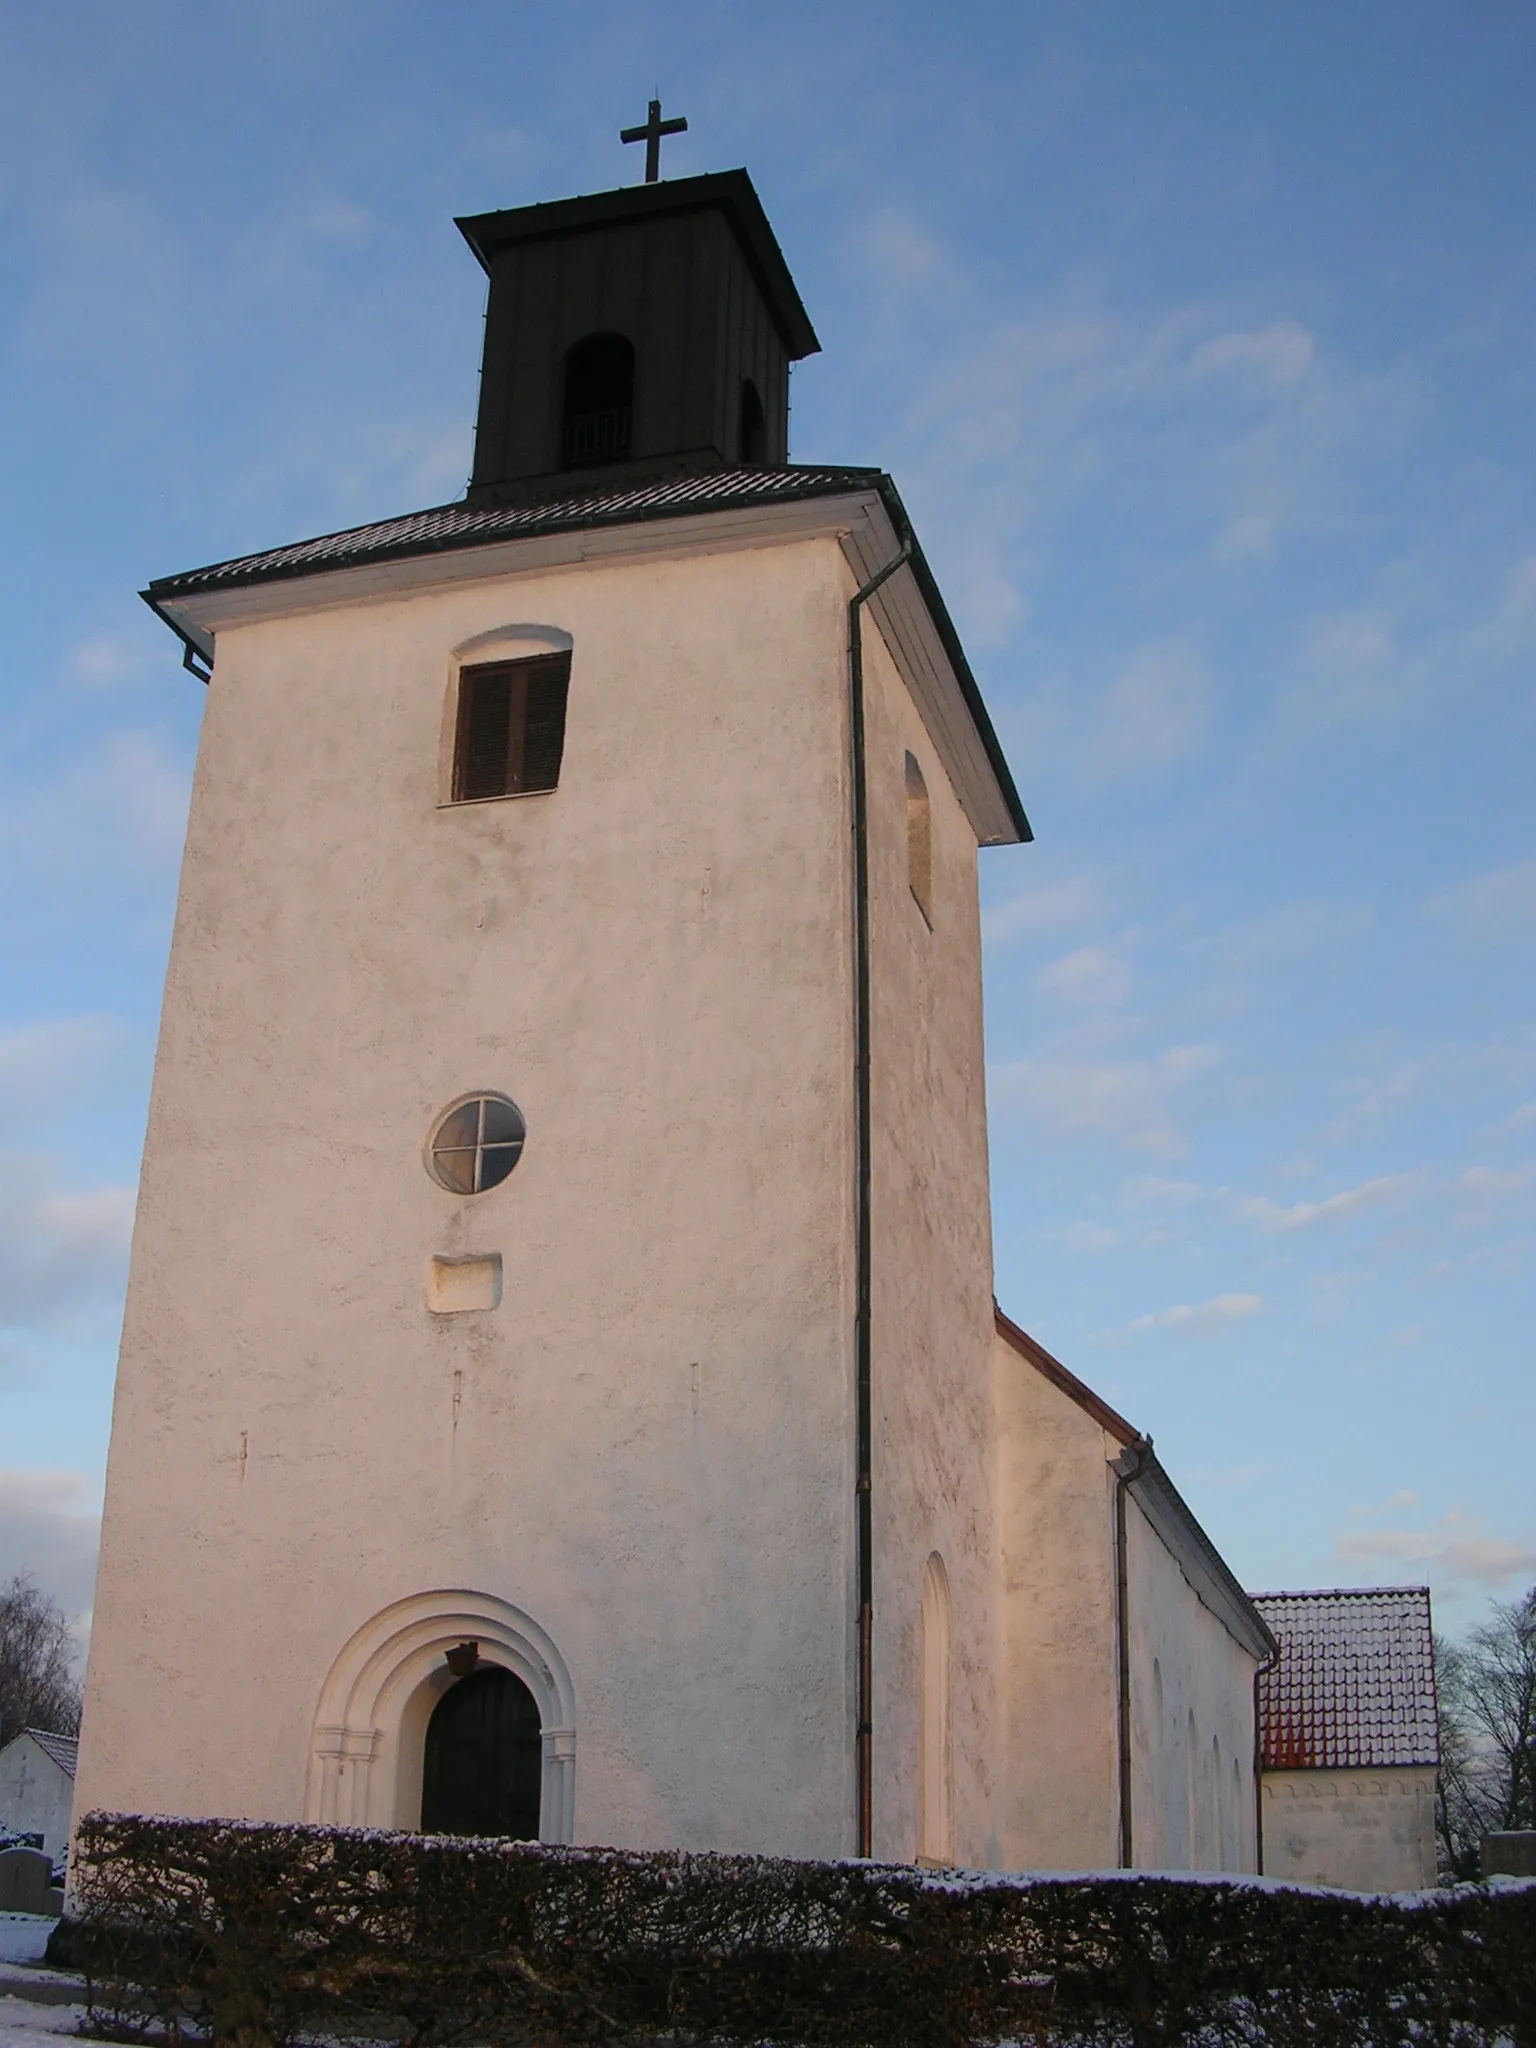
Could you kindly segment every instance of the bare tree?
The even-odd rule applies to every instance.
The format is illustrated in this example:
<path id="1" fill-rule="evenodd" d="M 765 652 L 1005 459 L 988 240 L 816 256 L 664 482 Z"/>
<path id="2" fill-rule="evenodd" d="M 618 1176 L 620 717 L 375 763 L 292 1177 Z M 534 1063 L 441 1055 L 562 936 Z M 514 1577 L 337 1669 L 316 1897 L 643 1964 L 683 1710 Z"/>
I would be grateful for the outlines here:
<path id="1" fill-rule="evenodd" d="M 77 1733 L 80 1719 L 80 1692 L 73 1668 L 73 1644 L 64 1612 L 27 1577 L 17 1576 L 0 1593 L 0 1748 L 27 1726 L 65 1735 Z"/>
<path id="2" fill-rule="evenodd" d="M 1491 1618 L 1458 1643 L 1436 1642 L 1436 1667 L 1440 1709 L 1441 1764 L 1437 1803 L 1437 1828 L 1442 1863 L 1449 1875 L 1464 1879 L 1478 1874 L 1480 1838 L 1489 1832 L 1536 1828 L 1536 1590 L 1534 1586 L 1520 1601 L 1493 1604 Z"/>

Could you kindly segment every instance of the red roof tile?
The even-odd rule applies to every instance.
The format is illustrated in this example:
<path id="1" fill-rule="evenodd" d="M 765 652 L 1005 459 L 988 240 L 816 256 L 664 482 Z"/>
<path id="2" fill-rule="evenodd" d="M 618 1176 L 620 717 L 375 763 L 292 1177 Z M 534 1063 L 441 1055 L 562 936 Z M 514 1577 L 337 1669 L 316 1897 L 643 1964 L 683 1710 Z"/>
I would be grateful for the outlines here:
<path id="1" fill-rule="evenodd" d="M 1409 1587 L 1252 1595 L 1253 1602 L 1279 1644 L 1279 1665 L 1260 1679 L 1261 1760 L 1268 1769 L 1433 1765 L 1439 1762 L 1429 1589 Z"/>

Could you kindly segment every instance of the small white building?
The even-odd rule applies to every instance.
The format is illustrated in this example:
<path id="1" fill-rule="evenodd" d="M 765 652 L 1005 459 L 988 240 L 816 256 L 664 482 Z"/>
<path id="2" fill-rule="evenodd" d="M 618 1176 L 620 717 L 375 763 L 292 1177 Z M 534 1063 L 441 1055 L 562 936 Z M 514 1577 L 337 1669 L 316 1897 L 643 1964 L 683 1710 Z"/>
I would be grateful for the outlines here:
<path id="1" fill-rule="evenodd" d="M 1408 1890 L 1433 1885 L 1436 1875 L 1434 1804 L 1439 1753 L 1429 1590 L 1419 1587 L 1257 1594 L 1252 1599 L 1280 1647 L 1277 1666 L 1260 1679 L 1262 1781 L 1262 1867 L 1268 1876 L 1365 1891 Z"/>
<path id="2" fill-rule="evenodd" d="M 0 1751 L 0 1827 L 20 1835 L 40 1835 L 42 1851 L 57 1860 L 67 1848 L 78 1744 L 75 1737 L 26 1728 Z"/>

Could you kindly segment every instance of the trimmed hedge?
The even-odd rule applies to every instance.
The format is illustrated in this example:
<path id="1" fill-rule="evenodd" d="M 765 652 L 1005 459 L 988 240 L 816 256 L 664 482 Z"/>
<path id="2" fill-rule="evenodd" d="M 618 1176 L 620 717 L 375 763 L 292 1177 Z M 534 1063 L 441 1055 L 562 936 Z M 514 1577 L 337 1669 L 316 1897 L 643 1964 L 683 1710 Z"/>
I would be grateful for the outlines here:
<path id="1" fill-rule="evenodd" d="M 840 2048 L 947 2048 L 1016 2038 L 1144 2048 L 1179 2042 L 1393 2048 L 1396 2043 L 1536 2047 L 1536 1886 L 1505 1884 L 1385 1898 L 1287 1888 L 1263 1881 L 1142 1876 L 1029 1879 L 935 1874 L 867 1863 L 550 1848 L 502 1841 L 96 1813 L 76 1836 L 70 1944 L 87 1980 L 92 2026 L 118 2038 L 207 2039 L 236 2048 L 277 2048 L 314 2033 L 405 2039 L 418 2048 L 454 2043 L 840 2044 Z"/>

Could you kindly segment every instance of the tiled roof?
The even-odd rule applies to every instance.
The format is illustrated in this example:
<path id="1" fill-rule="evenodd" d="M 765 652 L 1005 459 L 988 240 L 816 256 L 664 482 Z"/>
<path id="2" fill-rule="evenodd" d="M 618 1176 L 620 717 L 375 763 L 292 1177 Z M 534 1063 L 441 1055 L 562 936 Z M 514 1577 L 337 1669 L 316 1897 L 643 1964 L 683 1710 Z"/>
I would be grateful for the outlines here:
<path id="1" fill-rule="evenodd" d="M 1422 1587 L 1253 1594 L 1253 1602 L 1279 1644 L 1279 1665 L 1260 1679 L 1262 1763 L 1270 1769 L 1321 1768 L 1435 1764 L 1439 1761 L 1429 1591 Z"/>
<path id="2" fill-rule="evenodd" d="M 78 1738 L 29 1728 L 23 1732 L 31 1735 L 48 1756 L 71 1776 L 75 1776 L 78 1747 Z"/>
<path id="3" fill-rule="evenodd" d="M 473 506 L 460 501 L 211 565 L 154 581 L 145 594 L 151 602 L 194 593 L 597 526 L 626 524 L 705 511 L 723 511 L 873 489 L 895 497 L 889 479 L 879 469 L 798 467 L 707 472 L 509 506 Z"/>

